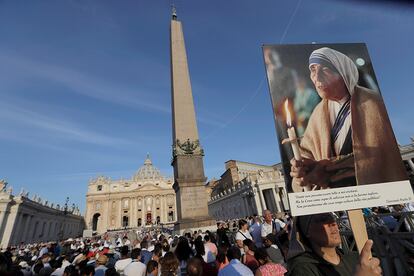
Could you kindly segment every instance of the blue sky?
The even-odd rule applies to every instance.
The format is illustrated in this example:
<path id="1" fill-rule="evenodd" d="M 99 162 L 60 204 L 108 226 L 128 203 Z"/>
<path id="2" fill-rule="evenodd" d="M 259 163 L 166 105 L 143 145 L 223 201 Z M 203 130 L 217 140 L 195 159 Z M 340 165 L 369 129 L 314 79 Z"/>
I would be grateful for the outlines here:
<path id="1" fill-rule="evenodd" d="M 171 176 L 171 139 L 169 39 L 170 1 L 0 1 L 0 177 L 7 180 L 17 194 L 23 186 L 32 194 L 37 194 L 51 202 L 62 204 L 67 196 L 84 210 L 88 179 L 104 174 L 114 179 L 130 178 L 143 163 L 148 151 L 155 165 L 166 175 Z M 384 2 L 330 1 L 325 0 L 259 1 L 177 1 L 178 18 L 183 22 L 188 58 L 201 142 L 205 150 L 205 170 L 208 178 L 219 177 L 224 171 L 224 161 L 232 159 L 262 164 L 274 164 L 280 160 L 261 50 L 261 44 L 318 42 L 322 43 L 361 42 L 367 43 L 379 83 L 398 141 L 402 144 L 410 143 L 409 137 L 414 135 L 412 109 L 414 98 L 412 91 L 412 65 L 414 61 L 414 6 L 388 4 Z"/>

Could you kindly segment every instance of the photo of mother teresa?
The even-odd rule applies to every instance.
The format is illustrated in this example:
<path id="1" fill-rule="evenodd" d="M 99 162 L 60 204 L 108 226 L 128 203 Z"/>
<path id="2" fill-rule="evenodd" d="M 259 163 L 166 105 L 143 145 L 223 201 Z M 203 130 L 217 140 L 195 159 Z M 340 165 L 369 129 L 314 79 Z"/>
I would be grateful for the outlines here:
<path id="1" fill-rule="evenodd" d="M 298 162 L 292 159 L 291 166 L 292 188 L 294 192 L 303 191 L 303 186 L 311 186 L 312 190 L 379 183 L 406 180 L 407 176 L 384 103 L 380 94 L 357 84 L 359 77 L 357 67 L 349 57 L 338 51 L 327 47 L 323 47 L 312 52 L 309 58 L 309 66 L 310 78 L 316 90 L 322 101 L 314 108 L 300 143 L 300 149 L 303 160 Z"/>

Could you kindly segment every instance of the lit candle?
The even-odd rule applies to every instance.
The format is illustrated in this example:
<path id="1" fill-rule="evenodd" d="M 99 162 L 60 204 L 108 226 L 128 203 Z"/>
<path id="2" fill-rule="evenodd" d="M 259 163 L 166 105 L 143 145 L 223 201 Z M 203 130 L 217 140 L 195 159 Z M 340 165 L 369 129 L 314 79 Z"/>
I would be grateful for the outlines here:
<path id="1" fill-rule="evenodd" d="M 295 129 L 292 124 L 291 114 L 290 113 L 288 105 L 288 100 L 287 98 L 284 104 L 286 115 L 287 131 L 288 135 L 288 139 L 291 145 L 295 160 L 297 161 L 301 161 L 302 159 L 298 142 Z M 312 189 L 308 186 L 304 186 L 304 191 L 309 191 Z"/>
<path id="2" fill-rule="evenodd" d="M 297 138 L 295 129 L 292 124 L 291 115 L 288 106 L 288 99 L 286 99 L 284 106 L 285 106 L 287 127 L 288 127 L 287 130 L 289 140 L 291 144 L 294 155 L 295 160 L 300 161 L 302 160 L 300 149 Z"/>

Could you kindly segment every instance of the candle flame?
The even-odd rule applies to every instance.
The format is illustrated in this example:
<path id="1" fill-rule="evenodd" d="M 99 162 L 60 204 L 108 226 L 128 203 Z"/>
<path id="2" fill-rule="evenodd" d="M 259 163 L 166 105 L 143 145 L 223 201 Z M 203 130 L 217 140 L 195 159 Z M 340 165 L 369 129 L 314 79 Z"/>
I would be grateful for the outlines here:
<path id="1" fill-rule="evenodd" d="M 288 127 L 291 127 L 292 125 L 291 115 L 289 109 L 288 104 L 289 106 L 288 100 L 287 98 L 284 104 L 285 109 L 286 113 L 286 120 Z"/>

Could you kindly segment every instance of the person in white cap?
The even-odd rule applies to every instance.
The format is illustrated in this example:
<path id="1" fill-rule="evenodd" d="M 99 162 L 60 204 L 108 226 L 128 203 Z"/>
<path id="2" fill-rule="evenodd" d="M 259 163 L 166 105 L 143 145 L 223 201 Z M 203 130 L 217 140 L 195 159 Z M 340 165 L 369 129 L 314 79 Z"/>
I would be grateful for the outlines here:
<path id="1" fill-rule="evenodd" d="M 29 276 L 32 275 L 31 270 L 30 272 L 30 268 L 27 262 L 25 261 L 21 261 L 18 265 L 20 266 L 22 274 L 25 276 Z"/>
<path id="2" fill-rule="evenodd" d="M 42 244 L 42 247 L 39 253 L 38 258 L 42 257 L 44 254 L 48 253 L 48 249 L 47 244 Z"/>

